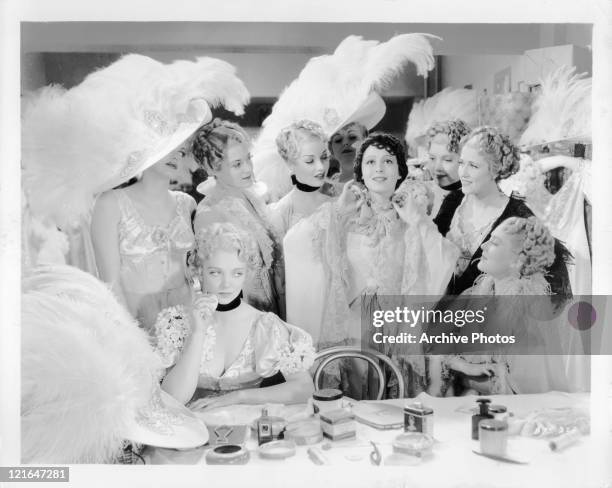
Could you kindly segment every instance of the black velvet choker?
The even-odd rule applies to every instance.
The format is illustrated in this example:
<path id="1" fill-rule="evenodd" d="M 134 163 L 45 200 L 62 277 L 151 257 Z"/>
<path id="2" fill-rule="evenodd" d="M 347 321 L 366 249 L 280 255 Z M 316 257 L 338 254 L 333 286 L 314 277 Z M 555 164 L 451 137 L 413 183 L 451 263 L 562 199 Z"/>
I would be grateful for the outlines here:
<path id="1" fill-rule="evenodd" d="M 216 306 L 216 311 L 223 312 L 234 310 L 240 306 L 243 297 L 242 290 L 237 297 L 230 302 L 226 304 L 224 304 L 218 303 L 217 308 Z"/>
<path id="2" fill-rule="evenodd" d="M 449 191 L 453 191 L 460 190 L 462 189 L 462 185 L 460 180 L 448 185 L 440 187 L 444 190 Z"/>
<path id="3" fill-rule="evenodd" d="M 316 187 L 304 184 L 298 181 L 295 175 L 291 175 L 292 184 L 296 186 L 298 190 L 305 192 L 312 192 L 316 191 L 320 189 L 320 187 Z"/>

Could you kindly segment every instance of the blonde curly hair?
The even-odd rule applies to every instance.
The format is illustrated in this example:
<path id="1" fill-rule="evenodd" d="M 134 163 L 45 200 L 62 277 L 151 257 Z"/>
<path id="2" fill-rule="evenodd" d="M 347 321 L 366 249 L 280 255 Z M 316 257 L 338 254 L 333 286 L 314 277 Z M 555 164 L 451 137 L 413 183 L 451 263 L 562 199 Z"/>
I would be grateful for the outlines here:
<path id="1" fill-rule="evenodd" d="M 311 137 L 320 140 L 327 148 L 327 138 L 323 129 L 318 123 L 308 120 L 300 120 L 282 129 L 276 138 L 276 145 L 279 154 L 285 162 L 293 162 L 300 154 L 300 146 L 305 137 Z"/>
<path id="2" fill-rule="evenodd" d="M 479 152 L 485 156 L 488 160 L 491 173 L 495 176 L 495 180 L 498 181 L 505 179 L 518 172 L 520 165 L 520 153 L 518 147 L 513 144 L 508 136 L 502 133 L 499 129 L 489 126 L 481 126 L 473 130 L 461 140 L 461 149 L 467 144 L 476 139 L 478 146 Z"/>
<path id="3" fill-rule="evenodd" d="M 511 235 L 515 235 L 521 238 L 521 248 L 519 251 L 519 258 L 521 265 L 519 271 L 521 277 L 531 276 L 537 273 L 547 274 L 548 270 L 555 260 L 555 242 L 554 238 L 544 224 L 534 216 L 526 218 L 516 217 L 507 218 L 502 224 L 504 231 Z"/>
<path id="4" fill-rule="evenodd" d="M 461 140 L 470 133 L 470 127 L 463 121 L 459 119 L 452 120 L 434 122 L 427 130 L 426 133 L 428 140 L 428 146 L 431 145 L 432 140 L 438 135 L 444 135 L 448 137 L 448 142 L 447 147 L 448 151 L 459 154 L 460 149 Z"/>
<path id="5" fill-rule="evenodd" d="M 259 257 L 255 242 L 248 234 L 232 224 L 228 223 L 214 223 L 199 230 L 196 236 L 196 249 L 188 254 L 188 265 L 198 270 L 200 270 L 204 262 L 217 251 L 221 250 L 226 251 L 236 251 L 238 258 L 246 263 L 248 269 L 252 269 L 258 266 L 259 262 Z"/>

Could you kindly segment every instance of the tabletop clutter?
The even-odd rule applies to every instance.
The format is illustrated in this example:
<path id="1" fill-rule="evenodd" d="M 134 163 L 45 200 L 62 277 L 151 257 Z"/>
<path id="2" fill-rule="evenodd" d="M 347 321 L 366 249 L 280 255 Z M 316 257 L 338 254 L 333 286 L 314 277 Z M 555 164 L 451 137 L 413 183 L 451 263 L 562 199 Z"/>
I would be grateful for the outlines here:
<path id="1" fill-rule="evenodd" d="M 298 446 L 306 446 L 307 457 L 315 464 L 331 464 L 327 453 L 337 445 L 346 448 L 357 439 L 358 422 L 382 430 L 396 429 L 401 431 L 392 440 L 392 454 L 383 458 L 376 442 L 371 442 L 370 462 L 377 465 L 407 465 L 416 464 L 434 455 L 435 446 L 438 442 L 434 437 L 434 410 L 420 401 L 407 399 L 403 409 L 403 423 L 401 407 L 378 402 L 355 402 L 343 397 L 342 391 L 324 388 L 313 393 L 311 415 L 306 418 L 290 421 L 278 416 L 269 415 L 268 408 L 263 408 L 260 415 L 251 426 L 252 439 L 257 439 L 256 453 L 261 459 L 282 460 L 296 455 L 299 450 Z M 478 449 L 473 449 L 474 453 L 494 460 L 520 464 L 525 464 L 508 453 L 508 439 L 512 436 L 545 437 L 552 452 L 558 452 L 579 441 L 580 437 L 589 431 L 589 418 L 574 409 L 563 408 L 535 411 L 521 419 L 514 416 L 505 406 L 492 404 L 490 399 L 479 396 L 476 400 L 477 407 L 472 409 L 471 423 L 466 426 L 466 435 L 479 442 Z M 215 434 L 210 437 L 210 448 L 205 457 L 207 464 L 247 464 L 254 453 L 245 447 L 249 428 L 244 426 L 209 426 L 209 430 Z"/>

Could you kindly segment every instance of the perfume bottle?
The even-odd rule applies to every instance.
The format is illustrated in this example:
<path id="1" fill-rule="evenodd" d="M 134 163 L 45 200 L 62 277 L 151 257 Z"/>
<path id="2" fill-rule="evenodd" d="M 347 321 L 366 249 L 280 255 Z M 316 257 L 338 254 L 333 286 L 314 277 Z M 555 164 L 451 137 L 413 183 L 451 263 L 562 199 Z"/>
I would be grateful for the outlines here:
<path id="1" fill-rule="evenodd" d="M 266 408 L 263 408 L 261 417 L 257 420 L 257 427 L 258 445 L 261 445 L 265 443 L 270 442 L 274 439 L 273 435 L 272 424 L 272 418 L 268 416 L 268 412 Z"/>
<path id="2" fill-rule="evenodd" d="M 473 440 L 479 440 L 479 424 L 481 420 L 488 419 L 493 419 L 494 417 L 489 411 L 488 405 L 492 400 L 485 398 L 475 400 L 479 403 L 479 413 L 472 415 L 472 425 L 471 436 Z"/>

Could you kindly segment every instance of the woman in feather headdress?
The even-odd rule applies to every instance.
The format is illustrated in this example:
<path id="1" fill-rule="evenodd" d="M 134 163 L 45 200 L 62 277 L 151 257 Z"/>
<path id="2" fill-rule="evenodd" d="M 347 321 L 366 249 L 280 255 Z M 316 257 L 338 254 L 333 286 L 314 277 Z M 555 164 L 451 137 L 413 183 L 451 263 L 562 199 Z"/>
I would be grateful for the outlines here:
<path id="1" fill-rule="evenodd" d="M 254 144 L 253 157 L 255 177 L 267 186 L 271 201 L 277 201 L 292 189 L 290 172 L 277 150 L 275 142 L 281 130 L 300 120 L 308 120 L 318 123 L 323 129 L 329 139 L 329 148 L 331 155 L 340 162 L 334 166 L 340 171 L 340 181 L 348 181 L 352 176 L 352 165 L 358 146 L 367 134 L 384 116 L 385 106 L 380 94 L 389 87 L 406 65 L 415 64 L 418 75 L 425 76 L 434 66 L 434 60 L 429 40 L 436 37 L 426 34 L 401 34 L 386 42 L 368 41 L 358 36 L 350 36 L 343 40 L 332 54 L 312 58 L 303 69 L 298 77 L 282 92 L 271 113 L 264 122 L 261 131 Z M 333 183 L 339 195 L 341 188 L 336 179 Z"/>
<path id="2" fill-rule="evenodd" d="M 196 164 L 191 157 L 188 140 L 198 127 L 211 119 L 211 107 L 222 104 L 240 114 L 249 95 L 230 64 L 211 58 L 200 58 L 195 61 L 179 61 L 166 65 L 142 55 L 128 55 L 107 67 L 91 74 L 79 85 L 69 90 L 45 89 L 28 103 L 24 122 L 25 154 L 24 182 L 32 203 L 43 213 L 54 213 L 60 227 L 88 216 L 94 198 L 98 195 L 91 219 L 91 236 L 99 278 L 110 284 L 117 296 L 144 327 L 150 329 L 161 308 L 185 302 L 189 297 L 185 276 L 185 255 L 195 244 L 190 218 L 196 204 L 189 195 L 169 190 L 170 181 L 194 169 Z M 113 189 L 137 176 L 138 182 L 125 188 Z M 51 185 L 58 185 L 49 195 L 38 198 Z"/>

